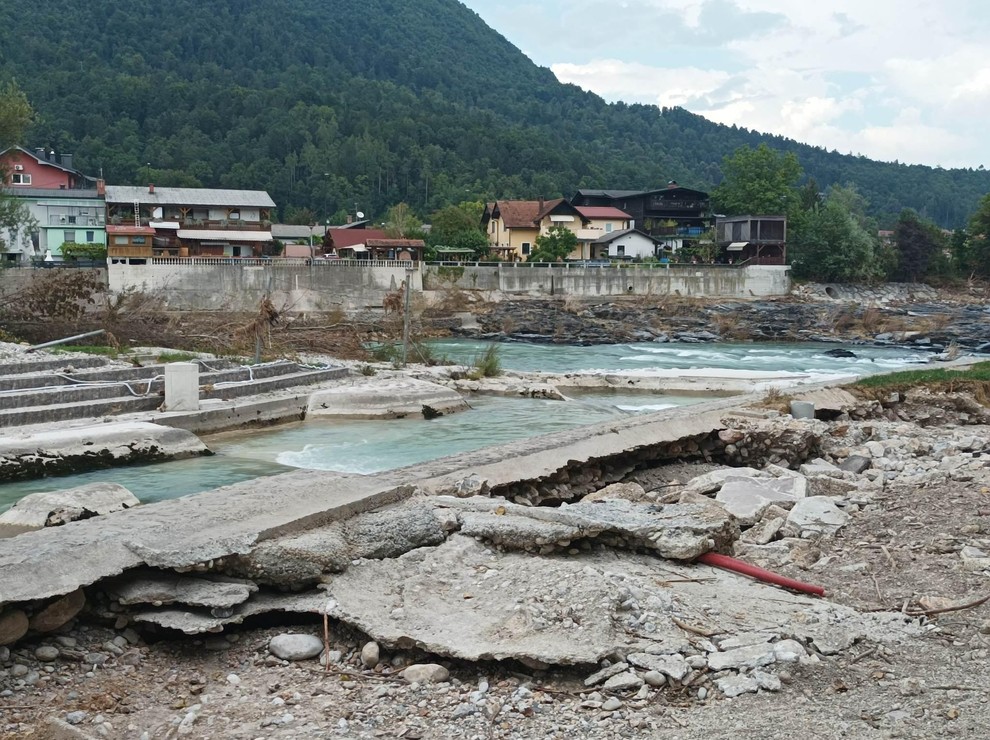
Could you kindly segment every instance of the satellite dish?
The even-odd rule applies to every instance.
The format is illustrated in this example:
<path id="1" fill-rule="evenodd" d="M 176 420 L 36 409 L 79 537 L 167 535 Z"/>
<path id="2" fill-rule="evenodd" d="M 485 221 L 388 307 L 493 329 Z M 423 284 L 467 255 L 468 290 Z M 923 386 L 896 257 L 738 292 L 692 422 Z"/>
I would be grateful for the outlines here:
<path id="1" fill-rule="evenodd" d="M 363 212 L 357 211 L 356 213 L 356 217 L 359 219 L 363 219 L 365 215 Z"/>

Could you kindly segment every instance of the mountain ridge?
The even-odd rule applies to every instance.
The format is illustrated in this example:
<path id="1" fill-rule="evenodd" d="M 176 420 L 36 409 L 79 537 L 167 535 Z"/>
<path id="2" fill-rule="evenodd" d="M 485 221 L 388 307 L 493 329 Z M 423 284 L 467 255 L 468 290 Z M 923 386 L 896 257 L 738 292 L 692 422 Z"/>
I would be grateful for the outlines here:
<path id="1" fill-rule="evenodd" d="M 709 190 L 721 179 L 721 159 L 739 146 L 763 143 L 794 154 L 819 185 L 855 183 L 871 202 L 871 212 L 887 224 L 906 206 L 948 228 L 963 225 L 980 197 L 990 189 L 990 172 L 883 163 L 710 121 L 682 109 L 606 102 L 596 95 L 557 81 L 550 70 L 536 65 L 472 11 L 454 0 L 200 0 L 174 0 L 166 6 L 147 0 L 133 0 L 124 7 L 109 0 L 9 0 L 0 7 L 0 77 L 15 77 L 41 117 L 24 143 L 73 152 L 80 168 L 114 182 L 268 189 L 287 216 L 304 215 L 321 220 L 339 212 L 361 210 L 378 215 L 403 200 L 423 215 L 447 203 L 482 199 L 569 196 L 579 187 L 650 189 L 672 180 Z"/>

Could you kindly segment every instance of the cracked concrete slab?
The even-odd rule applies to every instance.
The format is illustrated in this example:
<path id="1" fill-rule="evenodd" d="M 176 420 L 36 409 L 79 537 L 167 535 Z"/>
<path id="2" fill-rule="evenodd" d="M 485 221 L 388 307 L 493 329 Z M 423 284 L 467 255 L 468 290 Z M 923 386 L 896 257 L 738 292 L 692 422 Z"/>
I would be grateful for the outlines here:
<path id="1" fill-rule="evenodd" d="M 313 392 L 308 403 L 307 415 L 321 417 L 326 416 L 356 418 L 397 418 L 417 414 L 424 414 L 424 406 L 439 414 L 466 410 L 469 406 L 462 396 L 454 390 L 438 384 L 411 378 L 391 378 L 384 380 L 357 379 Z"/>

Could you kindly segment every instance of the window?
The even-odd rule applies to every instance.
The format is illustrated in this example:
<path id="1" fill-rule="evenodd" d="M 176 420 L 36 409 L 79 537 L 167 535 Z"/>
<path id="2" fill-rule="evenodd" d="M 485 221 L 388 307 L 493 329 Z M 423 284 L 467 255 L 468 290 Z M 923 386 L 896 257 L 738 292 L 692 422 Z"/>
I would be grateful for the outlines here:
<path id="1" fill-rule="evenodd" d="M 228 214 L 228 220 L 240 220 L 240 210 L 231 210 Z"/>
<path id="2" fill-rule="evenodd" d="M 68 223 L 71 224 L 76 224 L 77 222 L 77 216 L 73 215 L 69 215 L 71 216 L 68 216 Z"/>
<path id="3" fill-rule="evenodd" d="M 524 256 L 530 254 L 531 250 L 531 243 L 527 242 L 523 242 L 521 245 L 521 251 Z"/>
<path id="4" fill-rule="evenodd" d="M 129 237 L 122 235 L 115 235 L 113 239 L 114 244 L 119 245 L 125 245 L 129 244 Z"/>
<path id="5" fill-rule="evenodd" d="M 613 224 L 610 222 L 605 225 L 605 232 L 610 234 L 613 230 Z"/>
<path id="6" fill-rule="evenodd" d="M 11 183 L 14 185 L 31 185 L 32 181 L 32 175 L 24 173 L 16 173 L 11 175 Z"/>
<path id="7" fill-rule="evenodd" d="M 87 243 L 91 243 L 95 242 L 95 232 L 93 231 L 86 231 L 86 241 Z"/>
<path id="8" fill-rule="evenodd" d="M 136 245 L 146 245 L 146 236 L 131 236 L 131 244 Z"/>
<path id="9" fill-rule="evenodd" d="M 69 242 L 76 243 L 76 231 L 64 231 L 64 242 L 69 243 Z"/>
<path id="10" fill-rule="evenodd" d="M 617 245 L 616 250 L 616 256 L 620 257 L 625 256 L 625 249 L 624 245 Z"/>

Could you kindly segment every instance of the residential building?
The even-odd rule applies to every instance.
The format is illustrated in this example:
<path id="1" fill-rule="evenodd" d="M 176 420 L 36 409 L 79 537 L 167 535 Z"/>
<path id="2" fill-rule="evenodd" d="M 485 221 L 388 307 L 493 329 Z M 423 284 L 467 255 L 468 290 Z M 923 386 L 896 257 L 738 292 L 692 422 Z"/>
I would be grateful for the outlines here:
<path id="1" fill-rule="evenodd" d="M 116 230 L 108 247 L 109 259 L 114 260 L 140 261 L 151 257 L 215 257 L 238 258 L 266 256 L 270 254 L 273 240 L 270 218 L 275 204 L 266 191 L 157 187 L 152 184 L 146 187 L 110 186 L 106 187 L 106 218 L 109 225 L 125 227 Z M 150 244 L 134 244 L 132 237 L 146 235 L 141 228 L 152 228 L 154 233 Z"/>
<path id="2" fill-rule="evenodd" d="M 602 236 L 613 232 L 630 228 L 632 221 L 630 215 L 612 206 L 576 207 L 564 199 L 540 200 L 528 201 L 499 201 L 487 204 L 482 221 L 482 227 L 488 236 L 490 249 L 501 257 L 516 260 L 525 260 L 535 247 L 536 239 L 546 234 L 554 227 L 562 226 L 574 232 L 578 240 L 578 246 L 567 258 L 572 259 L 588 259 L 592 257 L 592 245 Z"/>
<path id="3" fill-rule="evenodd" d="M 16 233 L 1 233 L 2 252 L 0 258 L 10 264 L 33 259 L 62 259 L 62 246 L 67 243 L 85 243 L 106 244 L 104 190 L 102 181 L 85 175 L 74 168 L 72 155 L 57 153 L 40 148 L 31 151 L 16 145 L 0 153 L 0 171 L 6 172 L 4 189 L 26 207 L 30 217 L 29 222 Z"/>
<path id="4" fill-rule="evenodd" d="M 630 226 L 658 238 L 666 251 L 676 252 L 695 240 L 711 227 L 710 198 L 707 192 L 682 187 L 672 180 L 665 188 L 645 191 L 580 189 L 570 201 L 575 207 L 615 207 L 627 214 L 631 221 Z"/>
<path id="5" fill-rule="evenodd" d="M 746 263 L 760 265 L 786 265 L 786 216 L 753 216 L 745 215 L 730 218 L 720 217 L 716 220 L 716 244 L 722 252 L 720 261 L 735 263 Z"/>
<path id="6" fill-rule="evenodd" d="M 657 255 L 657 239 L 638 229 L 629 228 L 601 235 L 593 244 L 591 259 L 641 259 L 652 258 Z"/>

